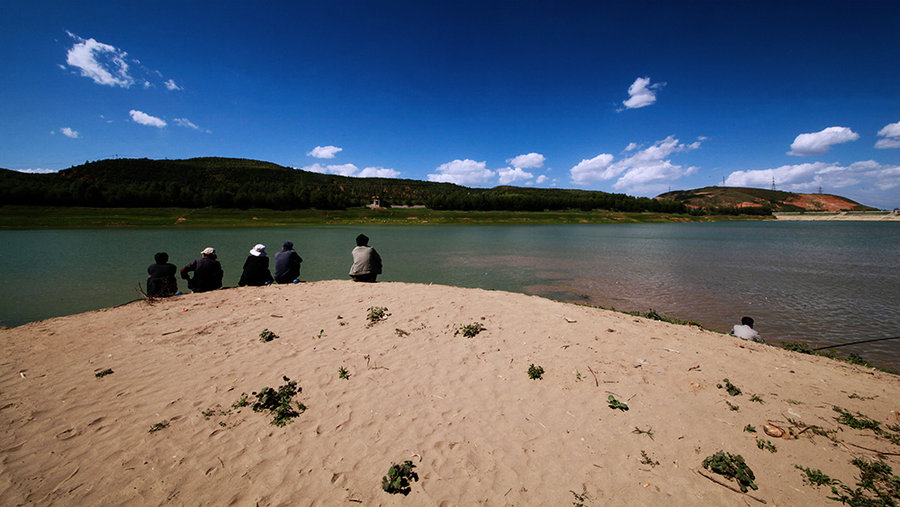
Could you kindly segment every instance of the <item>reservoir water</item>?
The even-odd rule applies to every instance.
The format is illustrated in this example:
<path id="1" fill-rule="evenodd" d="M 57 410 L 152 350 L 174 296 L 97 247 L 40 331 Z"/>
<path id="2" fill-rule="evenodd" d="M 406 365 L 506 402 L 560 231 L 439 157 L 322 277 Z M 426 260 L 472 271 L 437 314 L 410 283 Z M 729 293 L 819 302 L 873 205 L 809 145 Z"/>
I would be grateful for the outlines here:
<path id="1" fill-rule="evenodd" d="M 139 298 L 138 285 L 143 285 L 155 251 L 165 251 L 179 268 L 193 260 L 206 245 L 216 247 L 225 271 L 225 286 L 236 286 L 243 262 L 254 244 L 265 243 L 271 256 L 289 239 L 303 258 L 301 280 L 346 279 L 355 235 L 364 231 L 384 259 L 385 271 L 380 280 L 440 284 L 512 291 L 630 311 L 650 310 L 726 332 L 745 315 L 752 316 L 761 335 L 769 342 L 803 341 L 814 347 L 900 335 L 900 223 L 856 222 L 734 222 L 722 223 L 517 226 L 321 226 L 246 228 L 45 230 L 0 231 L 0 325 L 13 326 L 35 320 L 112 306 Z M 900 339 L 839 348 L 840 356 L 854 352 L 877 365 L 900 371 Z"/>

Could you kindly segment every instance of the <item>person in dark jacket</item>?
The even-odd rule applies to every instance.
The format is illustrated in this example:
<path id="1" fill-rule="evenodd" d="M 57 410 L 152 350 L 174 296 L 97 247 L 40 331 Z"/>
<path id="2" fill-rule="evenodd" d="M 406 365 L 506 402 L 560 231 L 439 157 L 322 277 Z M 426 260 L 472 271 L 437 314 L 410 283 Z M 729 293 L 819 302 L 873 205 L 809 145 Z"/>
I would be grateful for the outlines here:
<path id="1" fill-rule="evenodd" d="M 265 245 L 257 244 L 251 251 L 244 264 L 243 271 L 238 284 L 240 286 L 259 286 L 266 285 L 272 282 L 273 278 L 269 270 L 269 261 L 265 249 Z"/>
<path id="2" fill-rule="evenodd" d="M 188 287 L 195 292 L 203 292 L 218 289 L 222 287 L 223 272 L 221 265 L 217 259 L 215 248 L 208 247 L 201 252 L 201 258 L 193 261 L 180 270 L 181 277 L 188 281 Z M 194 277 L 190 278 L 190 271 L 194 271 Z"/>
<path id="3" fill-rule="evenodd" d="M 175 295 L 178 292 L 176 276 L 177 269 L 175 265 L 168 262 L 168 255 L 164 252 L 160 252 L 154 255 L 155 264 L 151 264 L 148 268 L 147 295 L 151 297 L 167 297 Z"/>
<path id="4" fill-rule="evenodd" d="M 378 253 L 373 248 L 368 245 L 369 238 L 363 234 L 359 234 L 356 239 L 357 246 L 352 251 L 353 262 L 349 275 L 354 281 L 363 282 L 376 282 L 377 275 L 382 273 L 382 261 Z"/>
<path id="5" fill-rule="evenodd" d="M 298 281 L 302 259 L 299 255 L 293 248 L 293 243 L 287 240 L 283 245 L 282 250 L 275 254 L 275 267 L 274 278 L 277 283 L 290 283 Z"/>

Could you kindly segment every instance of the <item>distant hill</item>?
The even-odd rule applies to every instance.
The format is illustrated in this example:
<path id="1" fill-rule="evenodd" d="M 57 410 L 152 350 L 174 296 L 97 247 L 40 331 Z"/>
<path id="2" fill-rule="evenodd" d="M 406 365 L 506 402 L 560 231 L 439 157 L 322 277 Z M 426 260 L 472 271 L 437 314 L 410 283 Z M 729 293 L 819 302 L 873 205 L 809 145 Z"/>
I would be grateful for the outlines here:
<path id="1" fill-rule="evenodd" d="M 0 169 L 0 203 L 34 205 L 112 207 L 258 208 L 279 209 L 340 209 L 367 205 L 378 195 L 384 204 L 421 205 L 440 210 L 492 210 L 533 211 L 573 209 L 641 212 L 684 213 L 688 210 L 682 203 L 596 191 L 503 186 L 488 189 L 470 188 L 454 184 L 390 178 L 360 178 L 314 173 L 256 160 L 223 158 L 195 158 L 182 160 L 112 159 L 89 162 L 51 174 L 27 174 Z"/>
<path id="2" fill-rule="evenodd" d="M 713 186 L 690 190 L 671 191 L 657 196 L 656 199 L 670 200 L 682 203 L 690 209 L 704 209 L 713 212 L 720 212 L 727 209 L 748 211 L 756 209 L 763 213 L 801 211 L 821 211 L 826 212 L 849 211 L 872 211 L 876 209 L 843 197 L 829 194 L 798 193 L 754 188 Z"/>

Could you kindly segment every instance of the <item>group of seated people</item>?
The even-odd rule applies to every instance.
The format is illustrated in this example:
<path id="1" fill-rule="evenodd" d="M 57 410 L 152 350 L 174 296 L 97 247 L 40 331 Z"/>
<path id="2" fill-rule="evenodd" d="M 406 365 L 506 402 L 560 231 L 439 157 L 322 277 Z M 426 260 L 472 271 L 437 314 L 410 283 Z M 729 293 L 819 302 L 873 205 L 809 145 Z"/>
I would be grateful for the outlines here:
<path id="1" fill-rule="evenodd" d="M 276 283 L 282 284 L 299 282 L 300 266 L 303 260 L 295 250 L 292 241 L 286 241 L 279 252 L 275 253 L 275 266 L 274 277 L 269 268 L 269 261 L 264 244 L 257 244 L 251 249 L 243 267 L 242 273 L 238 283 L 239 286 L 261 286 Z M 224 273 L 214 248 L 208 247 L 201 252 L 201 257 L 184 266 L 180 271 L 180 276 L 187 281 L 188 288 L 194 292 L 203 292 L 222 288 Z M 148 267 L 147 296 L 154 297 L 167 297 L 179 294 L 176 277 L 177 267 L 168 262 L 168 253 L 161 252 L 154 255 L 155 263 Z M 353 260 L 350 275 L 354 281 L 375 282 L 378 274 L 382 272 L 381 258 L 375 250 L 368 245 L 368 238 L 361 233 L 356 239 L 357 247 L 352 250 Z"/>

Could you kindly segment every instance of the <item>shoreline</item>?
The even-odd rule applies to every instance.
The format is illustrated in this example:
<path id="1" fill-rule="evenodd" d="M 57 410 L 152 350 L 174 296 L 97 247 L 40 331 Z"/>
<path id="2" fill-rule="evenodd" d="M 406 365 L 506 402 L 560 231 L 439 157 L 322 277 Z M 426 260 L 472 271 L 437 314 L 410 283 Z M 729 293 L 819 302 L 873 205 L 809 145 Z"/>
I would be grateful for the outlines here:
<path id="1" fill-rule="evenodd" d="M 774 218 L 779 221 L 871 221 L 900 222 L 900 214 L 894 214 L 890 212 L 818 212 L 786 213 L 773 213 Z"/>
<path id="2" fill-rule="evenodd" d="M 182 296 L 178 299 L 147 301 L 2 329 L 5 406 L 0 411 L 0 502 L 5 503 L 259 503 L 263 505 L 318 502 L 399 505 L 402 498 L 381 491 L 380 482 L 391 464 L 411 460 L 419 477 L 407 500 L 415 503 L 564 505 L 585 494 L 589 504 L 688 504 L 744 505 L 748 495 L 769 503 L 800 505 L 823 504 L 830 492 L 807 485 L 796 465 L 820 470 L 847 485 L 855 484 L 854 456 L 877 456 L 866 448 L 896 453 L 900 446 L 836 422 L 835 406 L 895 426 L 900 377 L 841 362 L 787 351 L 709 331 L 515 293 L 396 282 L 368 284 L 332 280 L 284 286 L 250 287 Z M 271 425 L 271 416 L 232 406 L 243 394 L 283 384 L 282 375 L 298 382 L 304 411 L 283 428 Z M 719 450 L 742 455 L 755 474 L 759 489 L 743 495 L 732 481 L 704 470 L 701 462 Z M 776 438 L 762 432 L 765 423 L 795 432 L 815 425 L 839 441 L 806 430 L 796 438 Z M 744 390 L 733 397 L 718 387 L 725 379 Z M 373 307 L 386 307 L 385 320 L 368 320 Z M 540 380 L 528 378 L 529 364 L 546 370 Z M 460 330 L 475 323 L 484 329 L 468 338 Z M 609 396 L 630 407 L 627 411 L 608 407 Z M 280 336 L 270 342 L 259 341 L 264 328 Z M 885 454 L 885 462 L 897 470 L 899 458 Z M 764 439 L 778 452 L 758 447 Z"/>

